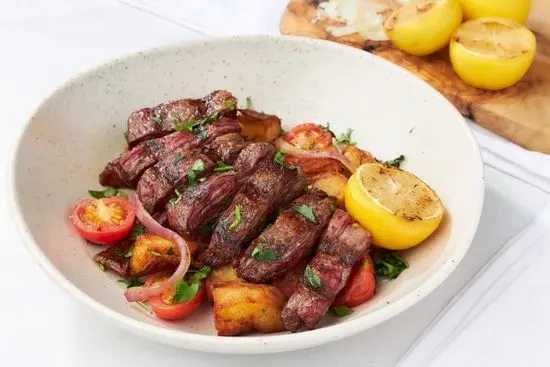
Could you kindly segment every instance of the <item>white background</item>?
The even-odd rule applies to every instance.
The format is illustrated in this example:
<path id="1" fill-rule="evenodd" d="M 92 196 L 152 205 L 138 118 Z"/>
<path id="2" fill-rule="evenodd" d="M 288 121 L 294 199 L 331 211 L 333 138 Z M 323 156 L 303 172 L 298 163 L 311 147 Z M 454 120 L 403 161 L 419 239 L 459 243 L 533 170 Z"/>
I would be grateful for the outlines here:
<path id="1" fill-rule="evenodd" d="M 0 366 L 111 366 L 130 365 L 135 367 L 146 366 L 217 365 L 234 366 L 253 363 L 268 367 L 294 363 L 304 366 L 392 366 L 455 293 L 504 242 L 521 229 L 535 216 L 549 199 L 545 193 L 492 169 L 486 171 L 487 184 L 486 203 L 479 230 L 471 250 L 457 270 L 441 287 L 412 309 L 382 325 L 352 338 L 326 346 L 299 352 L 266 356 L 233 356 L 211 355 L 161 346 L 119 330 L 81 304 L 76 303 L 51 282 L 28 255 L 13 226 L 5 205 L 0 205 L 0 242 L 3 249 L 0 255 L 0 308 Z M 0 0 L 0 44 L 2 51 L 0 62 L 0 119 L 2 126 L 0 149 L 0 163 L 6 171 L 15 137 L 29 114 L 55 86 L 75 74 L 114 56 L 165 43 L 173 43 L 200 36 L 192 31 L 111 0 Z M 6 202 L 4 186 L 1 194 L 2 204 Z M 524 335 L 526 343 L 531 335 Z"/>

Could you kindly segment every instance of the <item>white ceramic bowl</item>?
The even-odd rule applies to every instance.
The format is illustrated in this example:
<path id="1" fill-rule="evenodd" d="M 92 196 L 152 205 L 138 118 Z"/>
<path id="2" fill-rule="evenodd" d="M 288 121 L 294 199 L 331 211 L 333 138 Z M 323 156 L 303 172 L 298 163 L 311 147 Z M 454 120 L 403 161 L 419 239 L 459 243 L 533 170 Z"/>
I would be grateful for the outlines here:
<path id="1" fill-rule="evenodd" d="M 301 349 L 340 339 L 365 330 L 403 311 L 419 301 L 446 279 L 464 256 L 475 233 L 483 202 L 484 189 L 481 160 L 477 146 L 463 118 L 447 100 L 425 83 L 404 70 L 365 52 L 333 43 L 299 38 L 255 36 L 204 40 L 155 49 L 120 58 L 80 75 L 58 88 L 34 113 L 21 137 L 11 162 L 10 187 L 15 220 L 30 251 L 46 272 L 71 295 L 118 324 L 140 335 L 175 346 L 213 352 L 234 353 L 263 353 Z M 242 101 L 250 95 L 256 108 L 279 115 L 286 127 L 305 121 L 328 122 L 337 133 L 353 127 L 357 143 L 385 160 L 400 154 L 407 155 L 404 167 L 422 178 L 434 188 L 445 204 L 447 214 L 441 229 L 422 245 L 406 253 L 411 266 L 396 280 L 382 284 L 376 297 L 345 319 L 328 318 L 320 329 L 294 334 L 257 335 L 242 337 L 219 337 L 215 335 L 212 313 L 207 307 L 184 322 L 166 323 L 145 315 L 139 308 L 126 302 L 123 296 L 123 286 L 111 275 L 100 272 L 90 257 L 91 250 L 72 228 L 68 219 L 70 211 L 79 198 L 86 197 L 88 188 L 99 188 L 98 175 L 106 163 L 122 151 L 127 116 L 134 110 L 171 99 L 202 96 L 215 89 L 229 89 Z"/>

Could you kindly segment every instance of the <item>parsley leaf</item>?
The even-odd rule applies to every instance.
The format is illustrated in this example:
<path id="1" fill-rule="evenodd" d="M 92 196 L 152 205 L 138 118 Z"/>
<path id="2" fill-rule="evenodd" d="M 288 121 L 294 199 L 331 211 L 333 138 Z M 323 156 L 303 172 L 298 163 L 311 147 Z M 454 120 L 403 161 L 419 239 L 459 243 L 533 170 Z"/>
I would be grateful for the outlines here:
<path id="1" fill-rule="evenodd" d="M 384 161 L 379 162 L 383 164 L 385 165 L 390 166 L 397 168 L 400 168 L 401 163 L 405 160 L 405 156 L 403 155 L 399 155 L 398 157 L 392 160 Z"/>
<path id="2" fill-rule="evenodd" d="M 204 171 L 205 167 L 205 164 L 203 160 L 201 159 L 197 159 L 199 160 L 195 161 L 191 169 L 196 172 L 200 172 Z"/>
<path id="3" fill-rule="evenodd" d="M 351 134 L 353 133 L 353 129 L 347 129 L 346 133 L 341 134 L 340 136 L 336 141 L 337 144 L 348 144 L 355 145 L 356 143 L 351 140 Z"/>
<path id="4" fill-rule="evenodd" d="M 234 211 L 234 220 L 229 227 L 229 230 L 233 230 L 240 225 L 242 220 L 241 211 L 241 205 L 236 205 Z"/>
<path id="5" fill-rule="evenodd" d="M 312 288 L 320 288 L 322 284 L 321 285 L 321 280 L 320 278 L 314 270 L 308 265 L 305 270 L 305 271 L 304 275 L 307 282 Z"/>
<path id="6" fill-rule="evenodd" d="M 185 154 L 179 153 L 178 154 L 174 161 L 174 164 L 177 164 L 183 160 L 186 156 Z"/>
<path id="7" fill-rule="evenodd" d="M 127 144 L 129 143 L 129 137 L 128 132 L 124 132 L 123 134 Z"/>
<path id="8" fill-rule="evenodd" d="M 196 185 L 196 173 L 191 168 L 187 173 L 188 183 L 187 183 L 189 188 L 195 187 Z"/>
<path id="9" fill-rule="evenodd" d="M 326 125 L 319 125 L 319 127 L 320 127 L 325 131 L 333 133 L 332 132 L 330 129 L 330 123 L 328 122 L 327 121 Z"/>
<path id="10" fill-rule="evenodd" d="M 225 103 L 226 107 L 230 109 L 230 110 L 234 110 L 235 109 L 235 105 L 233 101 L 231 100 L 226 100 Z"/>
<path id="11" fill-rule="evenodd" d="M 211 115 L 199 120 L 192 118 L 187 121 L 187 122 L 175 125 L 174 128 L 177 131 L 182 131 L 193 132 L 194 127 L 202 126 L 215 121 L 218 120 L 219 116 L 219 112 L 215 112 L 215 113 Z"/>
<path id="12" fill-rule="evenodd" d="M 207 277 L 210 273 L 212 269 L 208 266 L 203 266 L 203 267 L 196 271 L 195 271 L 193 276 L 191 279 L 192 282 L 198 282 Z"/>
<path id="13" fill-rule="evenodd" d="M 264 248 L 269 244 L 265 243 L 259 243 L 254 249 L 251 254 L 251 256 L 255 259 L 260 262 L 267 262 L 272 261 L 276 259 L 276 254 L 274 250 L 270 248 Z"/>
<path id="14" fill-rule="evenodd" d="M 216 172 L 224 172 L 234 170 L 234 166 L 233 165 L 229 165 L 222 161 L 218 161 L 216 166 L 213 171 Z"/>
<path id="15" fill-rule="evenodd" d="M 330 308 L 330 311 L 339 317 L 344 317 L 349 315 L 353 313 L 354 311 L 353 309 L 348 307 L 344 305 L 340 305 L 342 306 L 335 306 Z"/>
<path id="16" fill-rule="evenodd" d="M 136 287 L 144 285 L 144 283 L 138 279 L 134 278 L 130 278 L 132 279 L 119 279 L 118 282 L 126 284 L 127 288 Z"/>
<path id="17" fill-rule="evenodd" d="M 176 285 L 176 290 L 172 300 L 173 303 L 179 303 L 192 300 L 196 296 L 201 285 L 200 282 L 210 274 L 211 268 L 207 266 L 205 266 L 200 269 L 194 273 L 189 282 L 182 278 Z"/>
<path id="18" fill-rule="evenodd" d="M 105 268 L 103 264 L 98 262 L 96 262 L 96 264 L 101 271 L 104 272 L 105 272 Z"/>
<path id="19" fill-rule="evenodd" d="M 176 205 L 180 203 L 183 197 L 183 195 L 178 191 L 180 190 L 176 189 L 175 190 L 176 197 L 170 199 L 170 203 L 175 206 Z"/>
<path id="20" fill-rule="evenodd" d="M 130 237 L 132 241 L 136 241 L 137 237 L 147 232 L 146 228 L 140 223 L 138 222 L 136 222 L 130 233 Z"/>
<path id="21" fill-rule="evenodd" d="M 111 187 L 107 187 L 105 190 L 99 191 L 92 190 L 88 190 L 89 195 L 97 199 L 109 198 L 115 196 L 122 197 L 126 197 L 128 196 L 124 193 L 115 188 Z"/>
<path id="22" fill-rule="evenodd" d="M 305 204 L 300 204 L 302 205 L 296 205 L 292 206 L 292 209 L 302 215 L 310 221 L 314 223 L 316 223 L 316 219 L 312 209 L 309 205 Z"/>
<path id="23" fill-rule="evenodd" d="M 403 271 L 409 267 L 408 263 L 398 252 L 392 251 L 380 251 L 377 255 L 374 262 L 374 268 L 377 275 L 386 277 L 390 279 L 394 279 L 398 277 Z"/>
<path id="24" fill-rule="evenodd" d="M 252 109 L 253 105 L 252 100 L 250 96 L 246 97 L 246 108 L 248 109 Z"/>
<path id="25" fill-rule="evenodd" d="M 278 151 L 277 151 L 274 156 L 274 162 L 280 165 L 280 166 L 284 166 L 285 160 L 284 154 L 282 152 Z"/>
<path id="26" fill-rule="evenodd" d="M 154 122 L 158 124 L 162 124 L 163 120 L 162 116 L 161 115 L 157 113 L 157 114 L 150 119 L 154 121 Z"/>
<path id="27" fill-rule="evenodd" d="M 125 258 L 131 258 L 133 254 L 133 247 L 129 249 L 123 256 Z"/>
<path id="28" fill-rule="evenodd" d="M 175 253 L 175 251 L 173 247 L 171 247 L 167 250 L 166 254 L 169 255 L 174 255 Z"/>

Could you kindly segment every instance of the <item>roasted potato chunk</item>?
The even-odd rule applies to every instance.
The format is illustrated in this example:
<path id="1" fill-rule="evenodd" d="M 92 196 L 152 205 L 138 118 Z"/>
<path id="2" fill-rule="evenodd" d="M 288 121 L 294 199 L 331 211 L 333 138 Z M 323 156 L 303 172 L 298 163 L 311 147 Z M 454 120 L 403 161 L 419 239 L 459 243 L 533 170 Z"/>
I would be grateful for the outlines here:
<path id="1" fill-rule="evenodd" d="M 209 275 L 206 280 L 206 290 L 209 300 L 212 300 L 212 292 L 215 285 L 223 283 L 236 282 L 245 282 L 240 278 L 238 276 L 236 270 L 232 265 L 226 265 L 221 267 L 214 269 Z"/>
<path id="2" fill-rule="evenodd" d="M 352 144 L 347 144 L 342 150 L 342 154 L 349 159 L 358 167 L 363 164 L 368 163 L 374 163 L 375 160 L 372 154 L 359 148 Z"/>
<path id="3" fill-rule="evenodd" d="M 315 176 L 315 177 L 311 185 L 312 187 L 323 191 L 329 195 L 334 197 L 337 199 L 337 203 L 340 207 L 344 207 L 344 197 L 345 189 L 348 179 L 347 177 L 340 173 L 328 172 Z"/>
<path id="4" fill-rule="evenodd" d="M 178 245 L 169 240 L 152 233 L 148 233 L 137 236 L 135 244 L 132 250 L 132 255 L 130 261 L 130 273 L 134 276 L 140 276 L 166 270 L 172 270 L 176 268 L 180 261 L 180 255 Z"/>
<path id="5" fill-rule="evenodd" d="M 285 330 L 281 317 L 281 312 L 285 303 L 285 297 L 276 287 L 263 284 L 239 283 L 232 282 L 228 283 L 219 283 L 213 288 L 214 316 L 215 325 L 218 335 L 227 336 L 245 334 L 256 331 L 262 333 L 266 333 L 277 332 Z"/>
<path id="6" fill-rule="evenodd" d="M 254 141 L 272 142 L 281 135 L 281 121 L 277 116 L 261 113 L 251 109 L 239 109 L 240 114 L 237 117 L 242 129 L 242 134 Z"/>
<path id="7" fill-rule="evenodd" d="M 313 183 L 318 176 L 327 173 L 339 173 L 344 175 L 350 172 L 338 161 L 333 159 L 327 158 L 318 158 L 314 159 L 304 158 L 300 158 L 289 155 L 284 158 L 286 158 L 286 163 L 289 165 L 299 166 L 301 171 L 306 177 L 309 184 Z"/>

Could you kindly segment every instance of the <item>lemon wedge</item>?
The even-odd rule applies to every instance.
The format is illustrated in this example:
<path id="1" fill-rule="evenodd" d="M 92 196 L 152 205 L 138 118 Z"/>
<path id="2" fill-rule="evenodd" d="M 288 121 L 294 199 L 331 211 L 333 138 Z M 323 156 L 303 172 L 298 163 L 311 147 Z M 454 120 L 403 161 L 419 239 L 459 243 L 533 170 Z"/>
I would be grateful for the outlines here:
<path id="1" fill-rule="evenodd" d="M 510 86 L 516 83 L 526 74 L 534 59 L 536 52 L 536 40 L 534 34 L 524 26 L 512 20 L 501 18 L 481 18 L 466 22 L 455 32 L 450 43 L 450 54 L 451 62 L 455 71 L 463 81 L 471 85 L 480 88 L 490 90 L 499 90 Z"/>
<path id="2" fill-rule="evenodd" d="M 448 43 L 453 33 L 459 26 L 462 20 L 462 11 L 458 0 L 412 0 L 412 1 L 397 9 L 387 17 L 384 23 L 384 29 L 388 37 L 394 44 L 398 48 L 413 55 L 421 56 L 430 54 L 448 45 Z"/>
<path id="3" fill-rule="evenodd" d="M 459 0 L 464 13 L 464 17 L 469 20 L 485 17 L 502 17 L 512 19 L 523 24 L 527 19 L 532 6 L 532 0 Z"/>
<path id="4" fill-rule="evenodd" d="M 436 194 L 427 184 L 411 173 L 378 163 L 370 163 L 361 166 L 352 176 L 347 183 L 345 194 L 345 203 L 348 213 L 372 233 L 374 244 L 380 247 L 395 250 L 403 250 L 414 246 L 420 243 L 436 230 L 441 222 L 444 212 L 443 204 Z"/>

